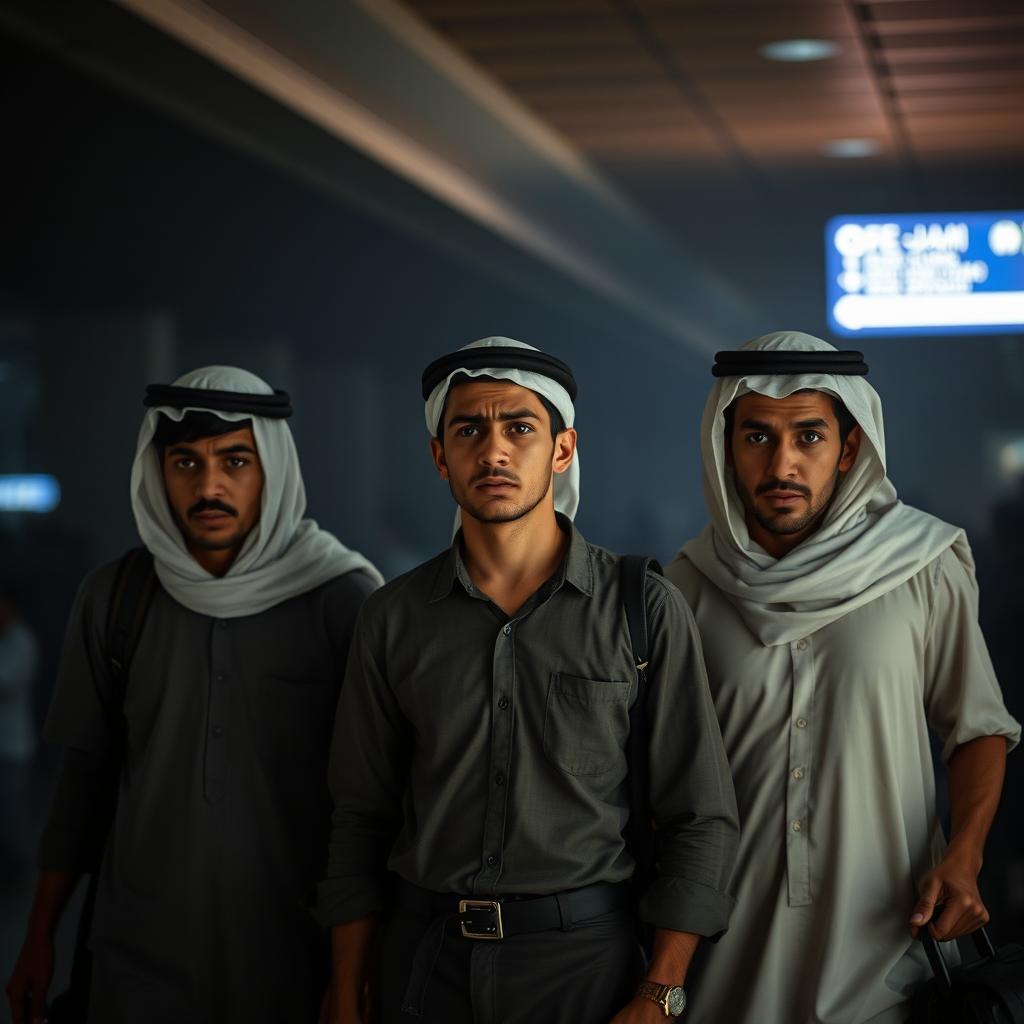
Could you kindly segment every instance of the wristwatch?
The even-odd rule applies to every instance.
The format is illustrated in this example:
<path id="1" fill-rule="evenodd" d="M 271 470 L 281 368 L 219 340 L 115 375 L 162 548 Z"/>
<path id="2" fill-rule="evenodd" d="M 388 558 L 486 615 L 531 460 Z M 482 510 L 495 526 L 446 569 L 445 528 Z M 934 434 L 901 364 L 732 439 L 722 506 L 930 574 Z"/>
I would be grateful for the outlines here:
<path id="1" fill-rule="evenodd" d="M 683 1013 L 686 1005 L 686 995 L 682 987 L 666 985 L 649 981 L 642 981 L 637 989 L 636 996 L 648 999 L 657 1003 L 662 1009 L 666 1017 L 677 1017 Z"/>

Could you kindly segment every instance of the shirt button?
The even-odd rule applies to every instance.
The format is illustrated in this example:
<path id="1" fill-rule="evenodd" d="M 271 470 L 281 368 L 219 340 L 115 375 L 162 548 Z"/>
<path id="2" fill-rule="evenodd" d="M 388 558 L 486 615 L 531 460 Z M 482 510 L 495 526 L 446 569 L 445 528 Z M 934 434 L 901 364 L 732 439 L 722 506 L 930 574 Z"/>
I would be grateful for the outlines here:
<path id="1" fill-rule="evenodd" d="M 487 856 L 486 862 L 488 867 L 493 868 L 497 867 L 499 862 L 497 856 L 492 854 Z"/>
<path id="2" fill-rule="evenodd" d="M 501 773 L 496 773 L 494 782 L 495 780 L 496 785 L 500 786 L 504 785 L 505 781 L 505 776 Z"/>
<path id="3" fill-rule="evenodd" d="M 796 644 L 797 649 L 802 651 L 806 649 L 808 645 L 808 641 L 805 639 L 800 639 Z"/>
<path id="4" fill-rule="evenodd" d="M 804 718 L 798 718 L 795 723 L 796 727 L 800 729 L 806 728 L 808 724 L 807 720 Z"/>
<path id="5" fill-rule="evenodd" d="M 512 629 L 511 625 L 506 624 L 503 628 L 502 632 L 507 636 L 511 635 Z"/>
<path id="6" fill-rule="evenodd" d="M 803 771 L 799 768 L 797 768 L 792 771 L 792 779 L 799 780 L 803 778 Z"/>
<path id="7" fill-rule="evenodd" d="M 224 733 L 224 728 L 219 725 L 212 727 L 212 734 L 216 737 L 221 737 Z"/>
<path id="8" fill-rule="evenodd" d="M 502 710 L 506 710 L 509 706 L 509 700 L 506 696 L 502 696 L 497 703 L 498 708 Z"/>
<path id="9" fill-rule="evenodd" d="M 800 832 L 802 828 L 802 823 L 798 820 L 792 822 L 792 830 L 795 832 Z"/>
<path id="10" fill-rule="evenodd" d="M 225 630 L 228 628 L 228 624 L 226 620 L 218 620 L 218 627 L 223 630 Z"/>
<path id="11" fill-rule="evenodd" d="M 224 682 L 226 679 L 226 674 L 222 673 L 218 673 L 216 676 L 216 682 Z"/>

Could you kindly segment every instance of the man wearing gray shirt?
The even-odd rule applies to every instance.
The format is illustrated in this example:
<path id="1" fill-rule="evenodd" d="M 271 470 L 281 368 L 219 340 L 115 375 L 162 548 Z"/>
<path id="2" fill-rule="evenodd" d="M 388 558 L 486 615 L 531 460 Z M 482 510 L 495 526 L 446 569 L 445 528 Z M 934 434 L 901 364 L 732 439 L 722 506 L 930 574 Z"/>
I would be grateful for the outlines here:
<path id="1" fill-rule="evenodd" d="M 423 391 L 434 462 L 460 507 L 460 529 L 451 548 L 371 596 L 357 626 L 335 727 L 330 776 L 335 805 L 327 879 L 320 888 L 320 917 L 333 928 L 334 970 L 329 1018 L 332 1024 L 368 1024 L 367 981 L 373 976 L 376 921 L 391 908 L 372 996 L 385 1024 L 415 1019 L 446 1024 L 650 1024 L 681 1012 L 685 973 L 700 936 L 717 937 L 726 929 L 732 902 L 726 890 L 737 838 L 734 798 L 692 619 L 677 590 L 655 573 L 646 578 L 649 653 L 649 801 L 658 839 L 658 874 L 641 897 L 639 916 L 655 928 L 653 959 L 644 973 L 634 929 L 629 883 L 635 864 L 622 838 L 630 808 L 626 750 L 637 679 L 620 587 L 618 557 L 587 543 L 573 525 L 579 478 L 574 417 L 575 382 L 566 364 L 510 339 L 488 338 L 434 362 L 424 374 Z"/>
<path id="2" fill-rule="evenodd" d="M 86 578 L 72 611 L 45 736 L 67 752 L 40 850 L 41 873 L 24 946 L 7 989 L 15 1024 L 43 1019 L 53 967 L 53 932 L 79 875 L 98 871 L 88 1006 L 89 1024 L 204 1024 L 221 1021 L 260 1024 L 316 1020 L 328 977 L 328 951 L 310 910 L 323 865 L 329 800 L 325 777 L 331 721 L 355 615 L 365 596 L 382 581 L 373 566 L 304 516 L 305 492 L 294 442 L 284 419 L 292 413 L 289 398 L 242 369 L 206 366 L 168 385 L 149 386 L 130 487 L 136 523 L 155 573 L 155 587 L 126 677 L 116 670 L 109 622 L 115 593 L 127 600 L 115 562 Z"/>

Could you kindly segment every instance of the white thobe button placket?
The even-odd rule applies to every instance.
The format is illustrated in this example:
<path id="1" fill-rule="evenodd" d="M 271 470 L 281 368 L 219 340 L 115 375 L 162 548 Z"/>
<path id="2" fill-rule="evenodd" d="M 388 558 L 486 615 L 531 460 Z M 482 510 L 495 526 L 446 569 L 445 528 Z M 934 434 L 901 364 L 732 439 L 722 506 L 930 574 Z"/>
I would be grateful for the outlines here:
<path id="1" fill-rule="evenodd" d="M 811 904 L 809 834 L 809 789 L 811 762 L 812 734 L 814 727 L 814 695 L 815 679 L 811 638 L 802 638 L 789 644 L 792 676 L 792 703 L 789 734 L 789 757 L 786 800 L 786 819 L 789 824 L 786 840 L 788 903 L 791 907 Z"/>

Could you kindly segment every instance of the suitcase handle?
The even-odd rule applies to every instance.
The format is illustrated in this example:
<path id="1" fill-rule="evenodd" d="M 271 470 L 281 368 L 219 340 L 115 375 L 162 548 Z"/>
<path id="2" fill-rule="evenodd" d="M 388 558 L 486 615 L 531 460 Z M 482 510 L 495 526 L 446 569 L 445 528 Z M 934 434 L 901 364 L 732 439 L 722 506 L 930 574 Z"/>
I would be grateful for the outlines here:
<path id="1" fill-rule="evenodd" d="M 926 925 L 921 927 L 919 935 L 938 985 L 944 997 L 952 993 L 952 981 L 950 971 L 938 942 L 931 934 Z M 981 927 L 970 935 L 981 959 L 996 959 L 996 951 L 986 929 Z M 939 916 L 941 905 L 937 905 L 934 910 L 932 920 Z"/>

